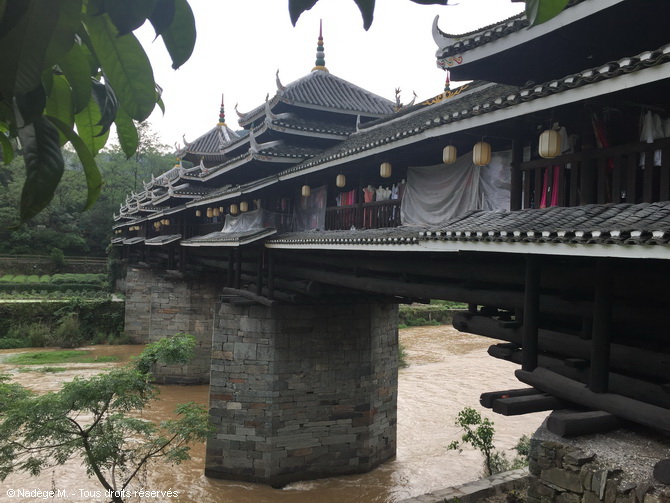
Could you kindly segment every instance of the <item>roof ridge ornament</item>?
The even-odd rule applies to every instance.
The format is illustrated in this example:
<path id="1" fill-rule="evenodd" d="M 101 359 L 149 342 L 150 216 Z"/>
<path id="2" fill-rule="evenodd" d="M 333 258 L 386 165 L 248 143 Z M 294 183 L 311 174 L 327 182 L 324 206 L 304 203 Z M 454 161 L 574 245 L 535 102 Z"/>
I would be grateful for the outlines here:
<path id="1" fill-rule="evenodd" d="M 322 32 L 322 20 L 320 20 L 320 27 L 318 40 L 317 47 L 315 66 L 311 71 L 322 71 L 329 72 L 325 65 L 325 56 Z"/>
<path id="2" fill-rule="evenodd" d="M 247 115 L 239 112 L 238 107 L 239 103 L 236 103 L 234 107 L 234 109 L 236 112 L 239 118 L 243 118 Z"/>
<path id="3" fill-rule="evenodd" d="M 224 93 L 222 93 L 220 109 L 219 114 L 219 119 L 217 125 L 218 126 L 226 126 L 225 120 L 224 99 Z"/>
<path id="4" fill-rule="evenodd" d="M 286 88 L 282 83 L 279 77 L 279 69 L 277 69 L 276 74 L 276 84 L 278 91 L 278 92 L 282 93 L 284 92 Z"/>

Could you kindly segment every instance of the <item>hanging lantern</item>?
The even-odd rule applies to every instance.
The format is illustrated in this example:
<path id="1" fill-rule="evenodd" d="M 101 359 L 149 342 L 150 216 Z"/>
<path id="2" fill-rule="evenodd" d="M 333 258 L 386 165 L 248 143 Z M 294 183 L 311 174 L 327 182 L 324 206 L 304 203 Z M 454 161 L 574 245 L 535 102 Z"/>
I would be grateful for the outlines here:
<path id="1" fill-rule="evenodd" d="M 220 206 L 219 209 L 220 214 L 223 213 L 224 213 L 224 207 L 222 206 Z"/>
<path id="2" fill-rule="evenodd" d="M 213 216 L 216 217 L 220 216 L 220 211 L 218 207 L 217 207 L 213 209 Z"/>
<path id="3" fill-rule="evenodd" d="M 195 214 L 197 218 L 198 217 L 201 217 L 201 210 L 196 210 Z"/>
<path id="4" fill-rule="evenodd" d="M 242 201 L 240 204 L 240 211 L 243 212 L 247 212 L 248 210 L 248 202 L 246 201 Z"/>
<path id="5" fill-rule="evenodd" d="M 473 149 L 473 161 L 475 165 L 480 166 L 484 166 L 490 163 L 491 159 L 491 146 L 488 142 L 481 141 L 476 143 Z"/>
<path id="6" fill-rule="evenodd" d="M 164 221 L 164 225 L 168 225 L 170 224 L 170 220 L 169 219 L 165 219 Z"/>
<path id="7" fill-rule="evenodd" d="M 449 145 L 443 148 L 443 162 L 446 164 L 452 164 L 456 161 L 457 155 L 457 151 L 456 147 L 452 145 Z"/>
<path id="8" fill-rule="evenodd" d="M 309 185 L 303 185 L 301 191 L 301 195 L 304 197 L 309 197 L 311 193 L 311 189 Z"/>
<path id="9" fill-rule="evenodd" d="M 391 176 L 392 172 L 392 167 L 391 163 L 387 162 L 383 162 L 380 166 L 380 176 L 383 178 L 388 178 Z"/>
<path id="10" fill-rule="evenodd" d="M 232 215 L 236 215 L 238 212 L 238 208 L 237 204 L 231 204 L 230 209 L 230 214 Z"/>
<path id="11" fill-rule="evenodd" d="M 559 132 L 556 130 L 550 129 L 545 131 L 540 135 L 539 142 L 539 155 L 543 158 L 548 158 L 550 159 L 558 156 L 561 152 L 561 140 Z"/>
<path id="12" fill-rule="evenodd" d="M 213 212 L 211 207 L 206 209 L 206 216 L 207 218 L 211 218 L 213 216 Z"/>
<path id="13" fill-rule="evenodd" d="M 345 175 L 341 174 L 338 174 L 336 177 L 336 185 L 338 188 L 342 188 L 343 187 L 346 185 L 346 179 Z"/>

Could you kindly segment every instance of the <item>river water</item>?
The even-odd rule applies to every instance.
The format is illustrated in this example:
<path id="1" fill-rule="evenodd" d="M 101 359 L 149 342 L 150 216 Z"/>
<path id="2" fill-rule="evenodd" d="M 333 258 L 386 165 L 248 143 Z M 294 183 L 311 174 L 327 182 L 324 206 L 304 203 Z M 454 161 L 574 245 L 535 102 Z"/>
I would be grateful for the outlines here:
<path id="1" fill-rule="evenodd" d="M 514 365 L 488 356 L 486 350 L 493 340 L 459 332 L 450 326 L 406 328 L 400 331 L 400 340 L 406 351 L 409 366 L 399 371 L 398 412 L 398 446 L 396 458 L 369 473 L 290 484 L 281 490 L 262 485 L 224 481 L 203 477 L 204 445 L 194 446 L 191 460 L 178 466 L 154 465 L 143 481 L 145 489 L 160 491 L 178 491 L 178 498 L 136 498 L 128 501 L 157 502 L 286 503 L 394 503 L 406 498 L 477 479 L 482 474 L 482 459 L 479 453 L 466 447 L 462 452 L 447 450 L 448 443 L 460 437 L 460 430 L 453 424 L 458 412 L 466 406 L 475 408 L 495 422 L 495 447 L 509 452 L 523 434 L 531 434 L 540 424 L 547 413 L 539 413 L 516 417 L 500 416 L 480 407 L 478 400 L 481 392 L 523 387 L 513 376 Z M 36 501 L 32 498 L 9 497 L 7 490 L 64 489 L 68 497 L 57 501 L 107 501 L 103 498 L 90 497 L 101 488 L 96 479 L 87 479 L 81 461 L 73 460 L 64 466 L 45 471 L 38 477 L 13 474 L 0 484 L 0 502 Z M 1 350 L 0 355 L 0 372 L 10 373 L 23 385 L 40 392 L 57 389 L 61 382 L 80 376 L 89 376 L 108 368 L 110 364 L 67 364 L 68 371 L 52 374 L 33 371 L 18 373 L 16 366 L 1 363 L 3 354 L 25 350 Z M 208 386 L 161 386 L 161 399 L 142 414 L 147 419 L 158 420 L 169 416 L 177 403 L 192 401 L 207 403 Z M 141 346 L 96 346 L 88 349 L 100 355 L 114 354 L 121 357 L 120 364 L 141 351 Z"/>

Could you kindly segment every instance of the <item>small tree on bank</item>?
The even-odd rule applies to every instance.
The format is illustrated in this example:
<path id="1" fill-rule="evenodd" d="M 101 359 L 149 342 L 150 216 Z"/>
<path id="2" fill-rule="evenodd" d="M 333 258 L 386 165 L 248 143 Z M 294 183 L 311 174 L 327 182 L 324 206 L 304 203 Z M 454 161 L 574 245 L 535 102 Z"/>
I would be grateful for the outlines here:
<path id="1" fill-rule="evenodd" d="M 177 464 L 189 458 L 189 443 L 205 441 L 209 430 L 207 412 L 205 408 L 192 402 L 177 407 L 178 419 L 163 421 L 158 424 L 138 418 L 139 413 L 159 394 L 157 388 L 151 381 L 150 369 L 157 363 L 187 363 L 191 358 L 195 339 L 190 335 L 178 334 L 147 347 L 138 359 L 128 366 L 86 379 L 78 378 L 64 385 L 60 391 L 35 396 L 16 383 L 11 383 L 6 375 L 0 377 L 0 482 L 13 472 L 23 472 L 37 476 L 43 469 L 63 464 L 73 457 L 83 458 L 89 478 L 94 474 L 114 503 L 122 503 L 124 493 L 133 479 L 151 462 L 159 460 Z"/>

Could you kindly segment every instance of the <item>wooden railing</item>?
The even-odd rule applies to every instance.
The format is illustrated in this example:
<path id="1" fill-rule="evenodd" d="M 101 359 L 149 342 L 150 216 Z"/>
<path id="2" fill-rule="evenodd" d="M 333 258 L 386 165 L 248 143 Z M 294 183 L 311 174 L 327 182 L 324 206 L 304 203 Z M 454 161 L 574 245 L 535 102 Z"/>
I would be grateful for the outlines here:
<path id="1" fill-rule="evenodd" d="M 357 229 L 385 228 L 396 227 L 400 226 L 400 199 L 382 201 L 344 206 L 330 207 L 326 209 L 326 230 L 347 230 L 353 227 Z"/>
<path id="2" fill-rule="evenodd" d="M 53 257 L 46 255 L 16 255 L 0 254 L 0 263 L 9 264 L 27 264 L 45 261 L 52 261 Z M 64 256 L 64 263 L 68 265 L 77 266 L 95 265 L 96 266 L 105 266 L 107 262 L 107 257 L 70 256 Z"/>
<path id="3" fill-rule="evenodd" d="M 539 159 L 520 164 L 523 208 L 536 208 L 554 206 L 576 206 L 588 204 L 656 202 L 670 200 L 670 139 L 660 139 L 651 144 L 638 143 L 592 150 L 562 156 L 552 159 Z M 654 165 L 660 156 L 660 166 Z"/>

